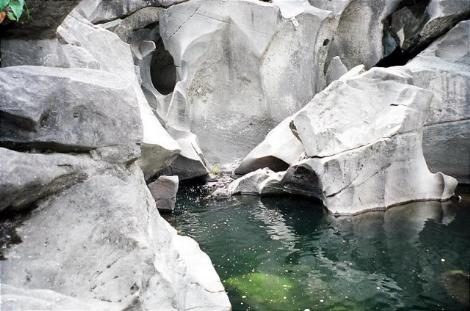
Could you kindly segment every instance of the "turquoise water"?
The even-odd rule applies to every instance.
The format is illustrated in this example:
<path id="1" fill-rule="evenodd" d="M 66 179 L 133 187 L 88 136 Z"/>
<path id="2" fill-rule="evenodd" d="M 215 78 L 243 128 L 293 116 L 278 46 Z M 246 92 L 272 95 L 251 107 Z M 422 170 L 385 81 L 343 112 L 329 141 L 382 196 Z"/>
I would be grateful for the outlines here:
<path id="1" fill-rule="evenodd" d="M 193 237 L 210 257 L 228 292 L 234 310 L 466 310 L 468 306 L 468 275 L 470 263 L 470 198 L 443 204 L 435 202 L 416 203 L 392 208 L 386 212 L 368 213 L 351 218 L 336 218 L 326 213 L 320 203 L 294 198 L 261 198 L 250 196 L 242 196 L 225 201 L 203 200 L 198 189 L 191 188 L 181 191 L 177 205 L 181 213 L 167 218 L 181 233 Z"/>

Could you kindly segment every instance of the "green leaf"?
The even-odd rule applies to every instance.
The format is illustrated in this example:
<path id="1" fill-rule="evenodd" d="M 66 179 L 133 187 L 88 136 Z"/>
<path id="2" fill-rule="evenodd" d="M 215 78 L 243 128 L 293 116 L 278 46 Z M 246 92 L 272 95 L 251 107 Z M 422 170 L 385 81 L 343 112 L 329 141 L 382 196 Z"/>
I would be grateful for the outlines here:
<path id="1" fill-rule="evenodd" d="M 10 2 L 12 0 L 0 0 L 0 11 L 4 11 L 4 10 Z"/>
<path id="2" fill-rule="evenodd" d="M 25 0 L 11 0 L 9 7 L 14 15 L 14 20 L 19 21 L 24 9 Z M 8 16 L 11 20 L 10 15 L 10 14 L 8 14 Z"/>

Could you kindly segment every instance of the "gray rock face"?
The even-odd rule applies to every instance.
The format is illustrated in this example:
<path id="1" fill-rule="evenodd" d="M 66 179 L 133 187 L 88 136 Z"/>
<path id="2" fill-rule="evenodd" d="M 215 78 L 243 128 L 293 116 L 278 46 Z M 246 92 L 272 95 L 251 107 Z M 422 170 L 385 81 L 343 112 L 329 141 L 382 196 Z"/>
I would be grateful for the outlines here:
<path id="1" fill-rule="evenodd" d="M 27 6 L 30 18 L 23 17 L 21 23 L 6 23 L 0 24 L 0 37 L 3 38 L 9 37 L 29 39 L 42 39 L 55 37 L 57 27 L 61 24 L 64 19 L 74 8 L 81 0 L 56 0 L 52 1 L 36 0 L 27 0 Z"/>
<path id="2" fill-rule="evenodd" d="M 87 21 L 76 14 L 71 14 L 64 22 L 59 29 L 59 33 L 65 42 L 67 47 L 74 49 L 76 45 L 85 50 L 99 63 L 101 70 L 113 73 L 130 83 L 137 97 L 143 128 L 142 158 L 140 163 L 145 175 L 146 179 L 150 178 L 173 161 L 179 152 L 179 147 L 162 126 L 150 107 L 142 91 L 136 72 L 131 51 L 128 44 L 122 42 L 117 35 L 100 27 L 92 25 Z"/>
<path id="3" fill-rule="evenodd" d="M 7 209 L 11 211 L 18 211 L 26 207 L 37 200 L 60 191 L 81 181 L 87 177 L 85 170 L 87 166 L 91 166 L 92 162 L 89 158 L 57 154 L 44 155 L 40 154 L 28 154 L 12 151 L 4 148 L 0 148 L 0 196 L 2 199 L 0 203 L 0 212 Z"/>
<path id="4" fill-rule="evenodd" d="M 248 174 L 234 181 L 229 185 L 228 189 L 229 195 L 242 194 L 257 194 L 261 195 L 266 194 L 282 193 L 282 190 L 278 191 L 272 191 L 273 185 L 280 185 L 280 183 L 284 174 L 283 172 L 277 173 L 265 168 L 266 169 L 259 169 Z"/>
<path id="5" fill-rule="evenodd" d="M 382 59 L 384 55 L 383 35 L 384 31 L 384 25 L 381 21 L 383 20 L 397 8 L 400 0 L 349 0 L 346 6 L 338 1 L 333 2 L 335 8 L 340 11 L 338 18 L 338 25 L 331 47 L 329 51 L 328 64 L 334 56 L 339 56 L 346 67 L 350 69 L 358 65 L 363 64 L 369 69 Z"/>
<path id="6" fill-rule="evenodd" d="M 209 174 L 209 170 L 204 155 L 199 147 L 196 135 L 192 134 L 191 132 L 173 129 L 169 129 L 169 133 L 176 140 L 181 149 L 181 152 L 175 160 L 166 168 L 160 173 L 165 174 L 177 175 L 181 181 L 205 176 Z"/>
<path id="7" fill-rule="evenodd" d="M 27 290 L 13 287 L 8 285 L 0 284 L 2 287 L 2 298 L 0 302 L 1 309 L 5 311 L 28 310 L 67 310 L 71 311 L 94 310 L 110 311 L 113 310 L 121 310 L 119 304 L 114 304 L 96 300 L 84 300 L 60 294 L 50 290 Z"/>
<path id="8" fill-rule="evenodd" d="M 342 76 L 348 72 L 348 71 L 347 67 L 343 64 L 340 57 L 336 56 L 331 61 L 328 67 L 326 75 L 327 83 L 328 85 L 332 82 L 339 79 Z"/>
<path id="9" fill-rule="evenodd" d="M 246 156 L 240 164 L 235 170 L 235 174 L 243 175 L 258 169 L 267 167 L 274 171 L 283 171 L 287 169 L 289 165 L 293 164 L 299 160 L 301 156 L 305 151 L 301 142 L 295 135 L 291 129 L 290 126 L 293 120 L 293 117 L 288 117 L 272 130 L 268 134 L 264 140 Z"/>
<path id="10" fill-rule="evenodd" d="M 178 176 L 160 176 L 157 180 L 147 185 L 148 186 L 152 195 L 156 202 L 156 206 L 159 210 L 172 211 L 174 210 L 176 201 L 176 196 L 178 189 L 179 185 L 179 181 Z"/>
<path id="11" fill-rule="evenodd" d="M 161 113 L 170 126 L 189 129 L 198 136 L 201 148 L 210 163 L 229 163 L 242 156 L 258 143 L 273 125 L 300 108 L 312 98 L 314 94 L 325 87 L 324 64 L 329 42 L 334 31 L 335 21 L 332 13 L 307 6 L 286 19 L 277 5 L 256 1 L 201 1 L 197 0 L 170 7 L 160 18 L 160 31 L 165 47 L 173 57 L 177 72 L 178 80 L 166 110 Z"/>
<path id="12" fill-rule="evenodd" d="M 320 93 L 304 108 L 293 117 L 293 125 L 289 128 L 294 129 L 302 144 L 308 157 L 291 166 L 276 188 L 283 189 L 283 184 L 290 184 L 295 189 L 300 187 L 307 195 L 311 194 L 320 198 L 329 210 L 337 214 L 352 214 L 416 200 L 445 200 L 451 197 L 457 184 L 456 180 L 441 173 L 433 174 L 428 170 L 421 148 L 423 127 L 427 119 L 432 93 L 411 85 L 412 77 L 404 71 L 387 69 L 374 69 L 360 75 L 347 77 L 334 82 L 326 89 Z"/>
<path id="13" fill-rule="evenodd" d="M 100 27 L 91 24 L 74 12 L 66 18 L 58 30 L 60 41 L 56 40 L 25 41 L 19 40 L 2 40 L 2 56 L 4 60 L 1 66 L 14 66 L 30 64 L 46 66 L 90 68 L 115 74 L 132 88 L 138 104 L 142 126 L 143 136 L 141 165 L 144 171 L 146 178 L 150 178 L 173 161 L 179 152 L 179 147 L 162 126 L 149 106 L 140 86 L 129 45 L 121 41 L 117 35 Z"/>
<path id="14" fill-rule="evenodd" d="M 299 137 L 293 121 L 295 114 L 284 120 L 267 134 L 265 139 L 244 158 L 235 170 L 235 174 L 242 175 L 258 169 L 267 167 L 276 172 L 285 170 L 291 165 L 293 165 L 305 157 L 305 149 Z M 338 79 L 343 80 L 355 77 L 365 72 L 364 66 L 361 65 L 354 68 Z"/>
<path id="15" fill-rule="evenodd" d="M 130 43 L 131 38 L 135 31 L 143 31 L 144 28 L 153 23 L 157 23 L 159 20 L 159 14 L 165 10 L 163 8 L 147 7 L 142 9 L 123 19 L 119 24 L 113 31 L 115 33 L 120 37 L 122 41 Z"/>
<path id="16" fill-rule="evenodd" d="M 122 81 L 115 76 L 104 72 L 78 69 L 66 69 L 32 66 L 4 68 L 0 70 L 0 114 L 1 118 L 0 127 L 0 145 L 18 148 L 36 148 L 44 150 L 49 149 L 68 152 L 73 151 L 87 151 L 101 147 L 114 146 L 130 146 L 139 144 L 141 140 L 141 127 L 136 97 L 130 85 Z"/>
<path id="17" fill-rule="evenodd" d="M 440 171 L 455 177 L 461 182 L 470 184 L 470 163 L 469 158 L 470 150 L 470 52 L 468 45 L 470 38 L 470 22 L 466 21 L 459 24 L 404 67 L 412 71 L 413 78 L 413 84 L 431 91 L 435 94 L 435 99 L 431 102 L 430 113 L 426 121 L 423 144 L 424 154 L 431 171 Z"/>
<path id="18" fill-rule="evenodd" d="M 28 220 L 17 231 L 23 242 L 10 248 L 6 253 L 7 260 L 0 263 L 2 274 L 2 283 L 27 291 L 39 289 L 51 291 L 86 302 L 99 300 L 111 309 L 118 304 L 120 311 L 126 307 L 144 310 L 187 310 L 191 309 L 210 310 L 230 310 L 230 305 L 223 287 L 208 258 L 191 238 L 178 236 L 175 230 L 159 216 L 150 193 L 138 168 L 134 164 L 130 172 L 116 168 L 108 173 L 93 176 L 83 182 L 41 202 Z M 31 297 L 21 297 L 22 301 L 28 301 Z"/>
<path id="19" fill-rule="evenodd" d="M 93 0 L 82 0 L 77 9 L 85 18 L 95 24 L 113 20 L 120 17 L 127 16 L 139 10 L 149 6 L 164 7 L 168 7 L 175 4 L 184 2 L 189 0 L 115 0 L 111 1 Z"/>
<path id="20" fill-rule="evenodd" d="M 234 181 L 228 186 L 227 193 L 231 196 L 238 194 L 271 195 L 289 194 L 303 196 L 313 198 L 317 198 L 321 197 L 321 189 L 319 189 L 319 181 L 316 175 L 309 168 L 305 168 L 301 161 L 292 166 L 287 171 L 281 172 L 274 172 L 266 168 L 253 171 Z M 212 196 L 218 196 L 217 190 Z"/>
<path id="21" fill-rule="evenodd" d="M 398 47 L 402 49 L 405 53 L 415 54 L 425 47 L 435 39 L 444 34 L 453 27 L 460 21 L 470 18 L 470 2 L 457 0 L 432 0 L 430 1 L 406 2 L 396 11 L 392 13 L 386 23 L 390 25 L 386 31 L 386 35 L 390 36 L 392 41 L 389 52 Z"/>

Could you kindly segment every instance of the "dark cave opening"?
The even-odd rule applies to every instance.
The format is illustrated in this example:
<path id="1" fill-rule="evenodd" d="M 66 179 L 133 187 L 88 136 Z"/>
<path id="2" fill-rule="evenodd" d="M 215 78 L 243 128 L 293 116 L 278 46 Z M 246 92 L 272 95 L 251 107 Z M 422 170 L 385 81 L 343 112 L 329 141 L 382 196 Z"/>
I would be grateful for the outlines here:
<path id="1" fill-rule="evenodd" d="M 150 67 L 151 80 L 153 85 L 158 92 L 164 95 L 167 95 L 173 92 L 177 81 L 177 75 L 176 68 L 173 57 L 171 55 L 165 48 L 161 40 L 156 43 L 156 50 L 153 55 L 151 62 Z"/>
<path id="2" fill-rule="evenodd" d="M 407 63 L 427 48 L 437 39 L 448 32 L 460 21 L 470 19 L 470 12 L 463 12 L 452 17 L 446 17 L 445 22 L 441 22 L 438 26 L 434 26 L 433 33 L 423 37 L 421 32 L 430 18 L 427 9 L 431 0 L 403 0 L 394 12 L 384 19 L 383 45 L 385 50 L 385 55 L 374 67 L 382 67 L 401 66 Z M 402 30 L 402 38 L 403 42 L 400 41 L 399 34 Z"/>

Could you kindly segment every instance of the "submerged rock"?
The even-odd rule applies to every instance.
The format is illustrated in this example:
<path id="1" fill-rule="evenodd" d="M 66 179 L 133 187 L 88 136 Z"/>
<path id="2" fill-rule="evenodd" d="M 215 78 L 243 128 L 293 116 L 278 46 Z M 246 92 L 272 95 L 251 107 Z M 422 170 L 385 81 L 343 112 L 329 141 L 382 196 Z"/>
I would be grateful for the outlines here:
<path id="1" fill-rule="evenodd" d="M 285 304 L 286 297 L 290 295 L 290 291 L 295 290 L 295 285 L 289 278 L 282 276 L 259 272 L 254 272 L 242 276 L 232 277 L 227 280 L 227 284 L 235 289 L 246 298 L 248 302 L 256 304 L 269 302 L 271 304 L 278 306 Z"/>
<path id="2" fill-rule="evenodd" d="M 460 302 L 464 306 L 470 306 L 470 295 L 469 291 L 470 285 L 470 275 L 462 270 L 452 270 L 445 272 L 442 276 L 442 281 L 445 288 L 449 296 Z"/>
<path id="3" fill-rule="evenodd" d="M 157 180 L 147 185 L 148 186 L 152 195 L 156 202 L 156 207 L 160 210 L 169 211 L 173 211 L 175 207 L 176 201 L 176 195 L 178 191 L 179 183 L 178 176 L 160 176 Z"/>

